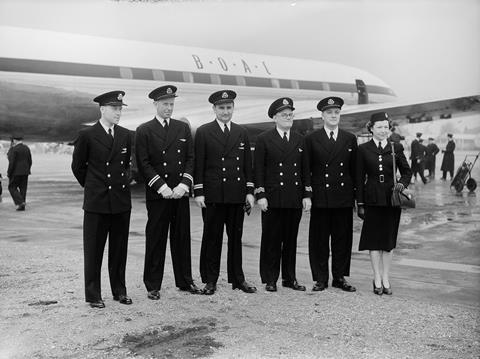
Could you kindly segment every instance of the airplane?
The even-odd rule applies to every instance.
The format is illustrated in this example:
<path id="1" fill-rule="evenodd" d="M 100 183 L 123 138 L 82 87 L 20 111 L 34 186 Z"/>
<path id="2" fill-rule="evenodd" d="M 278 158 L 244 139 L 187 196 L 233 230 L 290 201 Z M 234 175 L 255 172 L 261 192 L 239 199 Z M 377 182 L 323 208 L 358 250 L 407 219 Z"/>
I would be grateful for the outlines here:
<path id="1" fill-rule="evenodd" d="M 316 103 L 325 96 L 339 96 L 345 100 L 340 127 L 359 135 L 372 112 L 384 110 L 401 123 L 428 121 L 434 116 L 450 117 L 452 113 L 476 111 L 480 110 L 480 95 L 476 95 L 425 102 L 398 102 L 394 91 L 381 79 L 363 70 L 338 64 L 311 60 L 206 49 L 100 37 L 0 25 L 0 139 L 8 139 L 12 132 L 22 131 L 27 142 L 71 142 L 82 127 L 93 124 L 99 117 L 98 105 L 91 100 L 99 94 L 111 90 L 125 90 L 127 107 L 123 112 L 120 124 L 133 131 L 142 123 L 154 117 L 155 112 L 147 93 L 160 85 L 171 84 L 178 87 L 174 117 L 189 122 L 193 133 L 202 124 L 213 120 L 213 112 L 207 98 L 213 91 L 230 88 L 238 93 L 233 120 L 247 128 L 252 136 L 252 143 L 257 134 L 273 126 L 273 122 L 267 116 L 267 108 L 274 99 L 286 96 L 294 99 L 296 111 L 295 127 L 305 134 L 321 125 L 320 113 L 316 109 Z"/>

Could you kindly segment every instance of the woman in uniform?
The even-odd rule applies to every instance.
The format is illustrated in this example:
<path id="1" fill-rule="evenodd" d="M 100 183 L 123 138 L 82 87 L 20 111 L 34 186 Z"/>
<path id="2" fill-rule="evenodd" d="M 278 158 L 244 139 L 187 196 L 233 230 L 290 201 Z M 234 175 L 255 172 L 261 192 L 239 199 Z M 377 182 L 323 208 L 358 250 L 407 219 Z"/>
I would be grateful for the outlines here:
<path id="1" fill-rule="evenodd" d="M 405 157 L 402 144 L 392 142 L 387 139 L 390 134 L 391 125 L 387 113 L 379 112 L 372 115 L 370 120 L 367 124 L 367 129 L 374 135 L 371 140 L 359 146 L 357 154 L 357 168 L 356 172 L 358 216 L 364 220 L 359 246 L 359 250 L 369 250 L 374 277 L 373 284 L 373 290 L 375 294 L 380 295 L 384 294 L 391 295 L 392 291 L 389 280 L 389 273 L 392 260 L 392 251 L 396 245 L 401 209 L 391 207 L 391 198 L 394 187 L 392 145 L 395 153 L 396 166 L 400 172 L 401 176 L 396 185 L 395 189 L 400 191 L 407 187 L 410 182 L 412 172 Z"/>

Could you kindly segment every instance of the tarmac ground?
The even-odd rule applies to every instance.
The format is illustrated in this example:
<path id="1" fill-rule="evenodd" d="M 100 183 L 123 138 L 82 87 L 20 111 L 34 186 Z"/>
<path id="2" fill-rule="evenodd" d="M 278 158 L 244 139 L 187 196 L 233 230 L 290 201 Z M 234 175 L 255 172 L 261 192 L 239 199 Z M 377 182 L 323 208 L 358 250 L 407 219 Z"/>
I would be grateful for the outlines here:
<path id="1" fill-rule="evenodd" d="M 426 185 L 417 182 L 410 187 L 417 191 L 417 209 L 403 211 L 397 247 L 394 252 L 391 279 L 394 296 L 375 296 L 372 292 L 372 273 L 368 253 L 357 251 L 362 222 L 354 215 L 354 238 L 350 282 L 357 287 L 357 293 L 346 293 L 331 287 L 320 293 L 313 293 L 308 256 L 308 212 L 303 215 L 298 238 L 297 277 L 299 282 L 307 286 L 307 292 L 295 292 L 280 285 L 277 293 L 266 293 L 259 277 L 260 211 L 256 206 L 245 220 L 243 239 L 243 266 L 247 280 L 258 287 L 255 295 L 232 290 L 226 280 L 226 237 L 224 243 L 221 273 L 217 293 L 212 296 L 192 295 L 178 291 L 174 285 L 171 261 L 168 253 L 160 301 L 148 301 L 142 280 L 146 215 L 143 186 L 132 187 L 132 210 L 127 267 L 127 288 L 134 305 L 124 306 L 112 300 L 108 283 L 106 247 L 102 277 L 102 287 L 106 309 L 91 309 L 84 301 L 82 231 L 82 190 L 71 175 L 69 154 L 34 154 L 34 166 L 29 181 L 26 212 L 16 212 L 9 195 L 5 178 L 0 209 L 0 358 L 179 358 L 202 357 L 225 358 L 474 358 L 480 357 L 479 328 L 480 290 L 480 208 L 477 194 L 456 193 L 439 177 Z M 192 272 L 197 285 L 201 285 L 198 268 L 202 229 L 201 212 L 191 200 L 192 241 Z M 473 174 L 480 183 L 478 165 Z M 0 167 L 5 167 L 1 158 Z"/>

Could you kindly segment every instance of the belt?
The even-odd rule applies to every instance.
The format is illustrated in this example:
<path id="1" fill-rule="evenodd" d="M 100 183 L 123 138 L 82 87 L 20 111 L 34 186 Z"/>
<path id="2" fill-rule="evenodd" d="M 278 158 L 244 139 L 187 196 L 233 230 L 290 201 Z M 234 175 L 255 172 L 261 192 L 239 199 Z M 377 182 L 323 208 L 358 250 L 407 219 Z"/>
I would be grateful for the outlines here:
<path id="1" fill-rule="evenodd" d="M 382 174 L 380 174 L 379 177 L 379 181 L 380 183 L 384 183 L 385 181 L 384 175 Z"/>

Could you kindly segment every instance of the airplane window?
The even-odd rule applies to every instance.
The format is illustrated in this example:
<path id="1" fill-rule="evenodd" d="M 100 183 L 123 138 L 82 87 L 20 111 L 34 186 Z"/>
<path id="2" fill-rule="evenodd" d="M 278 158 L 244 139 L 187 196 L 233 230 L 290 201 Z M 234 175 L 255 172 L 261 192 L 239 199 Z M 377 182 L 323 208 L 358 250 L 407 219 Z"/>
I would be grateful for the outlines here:
<path id="1" fill-rule="evenodd" d="M 258 87 L 272 87 L 270 79 L 266 78 L 252 77 L 245 77 L 246 84 L 247 86 Z"/>
<path id="2" fill-rule="evenodd" d="M 228 85 L 237 85 L 236 79 L 235 76 L 225 75 L 218 75 L 220 76 L 221 84 Z"/>
<path id="3" fill-rule="evenodd" d="M 292 84 L 290 80 L 280 79 L 279 81 L 278 79 L 281 88 L 292 88 Z"/>
<path id="4" fill-rule="evenodd" d="M 290 80 L 291 82 L 291 87 L 294 89 L 299 89 L 299 84 L 297 80 Z"/>
<path id="5" fill-rule="evenodd" d="M 357 91 L 356 86 L 354 83 L 350 84 L 344 83 L 329 83 L 330 89 L 331 91 L 340 92 L 349 92 L 356 93 Z"/>
<path id="6" fill-rule="evenodd" d="M 216 74 L 210 74 L 211 79 L 211 83 L 214 84 L 221 84 L 220 77 L 220 75 Z"/>
<path id="7" fill-rule="evenodd" d="M 121 78 L 127 79 L 131 79 L 133 78 L 133 74 L 131 69 L 129 68 L 124 67 L 120 67 L 119 70 L 120 70 L 120 74 Z"/>
<path id="8" fill-rule="evenodd" d="M 246 84 L 245 78 L 242 76 L 236 76 L 237 85 L 241 86 L 245 86 Z"/>
<path id="9" fill-rule="evenodd" d="M 165 77 L 165 81 L 179 82 L 183 82 L 183 73 L 179 71 L 164 71 Z"/>
<path id="10" fill-rule="evenodd" d="M 135 79 L 146 80 L 151 80 L 155 79 L 153 77 L 152 70 L 148 69 L 136 68 L 132 68 L 131 70 L 133 74 L 133 78 Z"/>
<path id="11" fill-rule="evenodd" d="M 323 82 L 322 85 L 324 91 L 330 91 L 330 84 L 327 82 Z"/>
<path id="12" fill-rule="evenodd" d="M 193 77 L 192 73 L 188 72 L 183 72 L 183 81 L 188 83 L 192 83 L 193 81 Z"/>
<path id="13" fill-rule="evenodd" d="M 165 76 L 163 71 L 161 70 L 152 70 L 154 80 L 159 81 L 165 81 Z"/>
<path id="14" fill-rule="evenodd" d="M 280 88 L 280 83 L 278 79 L 271 79 L 271 83 L 273 88 Z"/>
<path id="15" fill-rule="evenodd" d="M 309 81 L 298 81 L 300 89 L 321 91 L 322 89 L 323 91 L 323 86 L 321 82 Z"/>
<path id="16" fill-rule="evenodd" d="M 211 78 L 210 74 L 200 73 L 192 73 L 193 77 L 193 82 L 196 83 L 201 83 L 210 84 L 211 82 Z"/>

